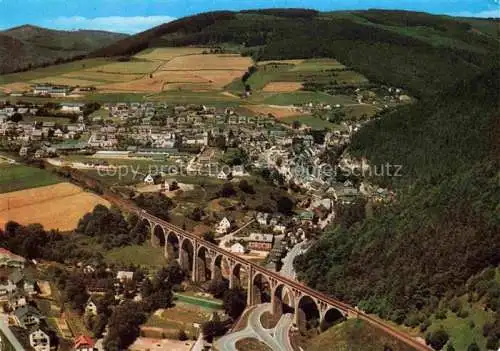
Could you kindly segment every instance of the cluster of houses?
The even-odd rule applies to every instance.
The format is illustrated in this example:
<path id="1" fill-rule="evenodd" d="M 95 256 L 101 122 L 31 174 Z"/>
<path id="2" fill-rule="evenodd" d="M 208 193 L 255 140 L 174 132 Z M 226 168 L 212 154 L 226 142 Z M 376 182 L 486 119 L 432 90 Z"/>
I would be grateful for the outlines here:
<path id="1" fill-rule="evenodd" d="M 9 340 L 11 344 L 17 344 L 22 346 L 24 350 L 37 351 L 51 351 L 56 343 L 55 337 L 55 333 L 48 325 L 46 316 L 32 303 L 33 299 L 40 292 L 36 282 L 27 278 L 24 271 L 26 260 L 22 257 L 14 254 L 4 248 L 0 248 L 0 300 L 3 309 L 1 318 L 2 328 L 9 328 L 11 333 L 9 333 L 14 340 Z M 94 342 L 90 337 L 82 336 L 75 340 L 74 346 L 72 350 L 79 351 L 95 351 Z"/>
<path id="2" fill-rule="evenodd" d="M 12 91 L 8 92 L 10 96 L 17 97 L 27 96 L 36 97 L 44 97 L 61 98 L 70 96 L 74 95 L 78 93 L 91 92 L 96 90 L 96 87 L 92 86 L 72 86 L 59 84 L 45 83 L 38 83 L 31 86 L 29 90 L 19 91 Z"/>

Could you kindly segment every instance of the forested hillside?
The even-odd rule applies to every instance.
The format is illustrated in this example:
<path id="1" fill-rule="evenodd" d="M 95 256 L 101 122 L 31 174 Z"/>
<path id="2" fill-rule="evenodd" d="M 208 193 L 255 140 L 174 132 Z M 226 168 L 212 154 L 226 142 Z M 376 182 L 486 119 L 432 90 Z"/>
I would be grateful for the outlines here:
<path id="1" fill-rule="evenodd" d="M 416 96 L 433 94 L 462 79 L 471 78 L 495 58 L 490 54 L 498 50 L 498 39 L 477 29 L 470 24 L 450 17 L 400 11 L 374 11 L 322 13 L 310 10 L 286 9 L 221 12 L 208 13 L 185 18 L 156 27 L 94 52 L 91 56 L 109 56 L 130 55 L 148 47 L 161 46 L 211 45 L 230 44 L 258 60 L 321 57 L 332 57 L 362 73 L 371 80 L 408 88 Z M 485 21 L 488 29 L 496 23 Z"/>
<path id="2" fill-rule="evenodd" d="M 80 31 L 64 31 L 52 30 L 35 26 L 27 25 L 13 28 L 4 31 L 0 31 L 0 74 L 39 67 L 83 57 L 89 53 L 101 47 L 106 46 L 119 39 L 126 37 L 125 34 L 114 33 L 102 31 L 78 30 Z"/>
<path id="3" fill-rule="evenodd" d="M 468 294 L 468 301 L 476 303 L 500 317 L 500 280 L 494 280 L 475 286 L 469 279 L 486 269 L 500 265 L 500 162 L 500 115 L 499 104 L 500 80 L 499 69 L 495 67 L 469 82 L 462 82 L 438 95 L 399 109 L 364 127 L 354 138 L 350 152 L 356 156 L 366 156 L 372 164 L 394 164 L 403 166 L 403 177 L 370 179 L 394 188 L 397 194 L 396 201 L 390 205 L 376 207 L 373 218 L 361 220 L 350 226 L 339 226 L 324 235 L 306 254 L 294 261 L 300 278 L 312 286 L 383 317 L 412 326 L 422 325 L 424 332 L 430 316 L 443 307 L 442 303 Z M 490 346 L 498 344 L 500 329 L 484 331 Z"/>

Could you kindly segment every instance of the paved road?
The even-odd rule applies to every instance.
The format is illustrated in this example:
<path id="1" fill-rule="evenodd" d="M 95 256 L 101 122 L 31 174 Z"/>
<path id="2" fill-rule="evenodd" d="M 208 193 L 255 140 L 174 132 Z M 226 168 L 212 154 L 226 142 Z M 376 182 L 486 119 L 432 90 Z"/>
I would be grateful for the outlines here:
<path id="1" fill-rule="evenodd" d="M 289 336 L 289 332 L 293 322 L 293 314 L 284 314 L 278 322 L 274 329 L 274 336 L 276 341 L 278 345 L 281 345 L 284 350 L 293 350 L 290 340 Z"/>
<path id="2" fill-rule="evenodd" d="M 271 312 L 273 306 L 269 303 L 259 305 L 249 314 L 247 326 L 243 330 L 226 335 L 218 340 L 214 345 L 221 351 L 236 351 L 236 343 L 240 340 L 248 338 L 253 338 L 261 341 L 268 345 L 273 351 L 292 351 L 290 341 L 288 337 L 288 332 L 291 325 L 292 318 L 289 314 L 282 316 L 282 317 L 274 329 L 265 329 L 261 323 L 261 315 L 266 312 Z"/>
<path id="3" fill-rule="evenodd" d="M 296 280 L 296 273 L 293 266 L 293 262 L 295 258 L 296 257 L 301 254 L 306 247 L 308 243 L 308 241 L 303 241 L 303 242 L 296 244 L 287 254 L 283 260 L 283 265 L 279 273 L 280 274 L 288 278 Z"/>
<path id="4" fill-rule="evenodd" d="M 6 342 L 8 340 L 10 344 L 11 344 L 15 351 L 23 351 L 24 349 L 25 348 L 21 345 L 8 326 L 8 315 L 1 313 L 0 316 L 0 329 L 1 331 L 7 340 L 2 340 L 2 342 Z M 0 342 L 0 351 L 3 347 L 3 346 Z"/>

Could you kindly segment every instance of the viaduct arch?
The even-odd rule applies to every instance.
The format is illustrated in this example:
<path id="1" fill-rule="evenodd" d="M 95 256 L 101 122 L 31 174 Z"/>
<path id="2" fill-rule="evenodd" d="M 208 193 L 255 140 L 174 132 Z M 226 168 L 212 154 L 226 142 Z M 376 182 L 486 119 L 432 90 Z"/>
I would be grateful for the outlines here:
<path id="1" fill-rule="evenodd" d="M 263 302 L 271 302 L 273 307 L 273 314 L 294 313 L 294 324 L 302 331 L 312 328 L 323 330 L 346 318 L 359 318 L 383 330 L 392 336 L 413 347 L 417 350 L 427 351 L 432 350 L 417 340 L 372 316 L 366 314 L 353 307 L 295 281 L 287 278 L 224 250 L 213 244 L 205 241 L 197 236 L 156 217 L 132 205 L 125 204 L 123 200 L 113 199 L 127 210 L 136 213 L 141 221 L 150 228 L 151 244 L 164 247 L 165 257 L 176 259 L 184 269 L 188 271 L 193 282 L 202 282 L 220 277 L 228 279 L 231 287 L 239 286 L 247 290 L 247 305 L 249 306 Z"/>

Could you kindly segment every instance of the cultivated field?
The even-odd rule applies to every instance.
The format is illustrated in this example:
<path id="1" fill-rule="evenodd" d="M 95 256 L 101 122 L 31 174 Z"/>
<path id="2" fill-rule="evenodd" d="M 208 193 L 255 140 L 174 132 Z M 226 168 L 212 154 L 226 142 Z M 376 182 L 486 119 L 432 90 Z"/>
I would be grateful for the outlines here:
<path id="1" fill-rule="evenodd" d="M 186 47 L 184 48 L 160 48 L 148 49 L 143 51 L 139 53 L 135 56 L 137 58 L 155 61 L 155 60 L 162 61 L 167 61 L 176 57 L 180 56 L 200 54 L 207 49 L 202 48 L 190 47 Z"/>
<path id="2" fill-rule="evenodd" d="M 8 221 L 15 221 L 22 224 L 41 223 L 45 229 L 58 229 L 62 231 L 66 231 L 74 229 L 77 225 L 79 220 L 85 213 L 89 212 L 98 204 L 102 204 L 109 207 L 111 205 L 107 201 L 94 194 L 83 191 L 81 188 L 69 183 L 61 183 L 59 184 L 46 186 L 2 194 L 0 194 L 0 227 L 4 227 Z"/>
<path id="3" fill-rule="evenodd" d="M 101 66 L 94 67 L 86 71 L 93 72 L 100 72 L 116 74 L 147 74 L 152 72 L 156 70 L 162 63 L 158 62 L 143 60 L 137 60 L 139 61 L 116 62 L 108 64 Z"/>
<path id="4" fill-rule="evenodd" d="M 246 108 L 257 114 L 266 115 L 271 114 L 278 119 L 282 119 L 303 114 L 305 114 L 293 106 L 284 106 L 262 105 L 247 105 Z"/>
<path id="5" fill-rule="evenodd" d="M 303 87 L 302 83 L 298 82 L 272 82 L 265 85 L 262 91 L 267 92 L 291 92 L 299 90 Z"/>
<path id="6" fill-rule="evenodd" d="M 316 71 L 336 69 L 343 69 L 346 67 L 334 59 L 330 59 L 324 58 L 326 59 L 314 59 L 304 60 L 301 62 L 296 64 L 292 71 Z"/>
<path id="7" fill-rule="evenodd" d="M 102 93 L 160 93 L 164 91 L 190 91 L 194 92 L 205 91 L 222 91 L 225 86 L 240 78 L 254 62 L 250 58 L 232 54 L 201 54 L 208 49 L 200 48 L 158 48 L 145 50 L 125 62 L 109 59 L 95 59 L 78 61 L 67 64 L 54 66 L 42 69 L 2 76 L 0 78 L 0 91 L 27 91 L 33 83 L 47 83 L 76 86 L 93 86 L 97 88 L 97 94 Z"/>
<path id="8" fill-rule="evenodd" d="M 88 70 L 83 71 L 77 71 L 69 73 L 63 75 L 63 77 L 82 79 L 87 79 L 102 83 L 113 82 L 126 82 L 131 80 L 138 79 L 144 76 L 143 74 L 120 74 L 103 72 Z"/>
<path id="9" fill-rule="evenodd" d="M 239 55 L 227 54 L 222 55 L 218 54 L 207 54 L 205 55 L 192 55 L 175 57 L 160 67 L 160 70 L 187 70 L 185 71 L 194 70 L 233 70 L 245 72 L 254 62 L 248 57 L 243 57 Z"/>
<path id="10" fill-rule="evenodd" d="M 58 76 L 46 77 L 38 79 L 31 81 L 33 83 L 49 83 L 57 85 L 81 86 L 95 86 L 101 83 L 97 82 L 99 81 L 94 81 L 85 79 L 81 79 L 70 77 L 68 77 L 65 75 L 61 76 Z"/>

